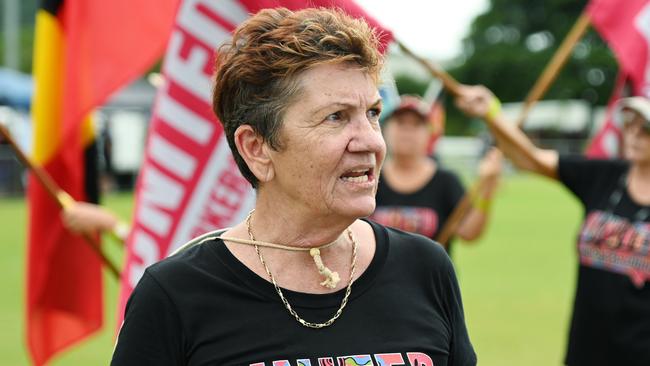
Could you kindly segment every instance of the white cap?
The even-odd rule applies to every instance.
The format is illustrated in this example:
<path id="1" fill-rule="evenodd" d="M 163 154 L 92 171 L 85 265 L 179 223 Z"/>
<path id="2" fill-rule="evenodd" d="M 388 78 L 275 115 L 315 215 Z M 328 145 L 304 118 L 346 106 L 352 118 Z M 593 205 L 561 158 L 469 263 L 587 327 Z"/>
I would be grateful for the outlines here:
<path id="1" fill-rule="evenodd" d="M 614 114 L 614 120 L 620 127 L 624 121 L 624 114 L 627 110 L 631 110 L 636 112 L 642 116 L 645 120 L 645 127 L 650 128 L 650 100 L 644 97 L 638 96 L 633 97 L 629 97 L 620 99 L 617 103 L 615 107 Z"/>

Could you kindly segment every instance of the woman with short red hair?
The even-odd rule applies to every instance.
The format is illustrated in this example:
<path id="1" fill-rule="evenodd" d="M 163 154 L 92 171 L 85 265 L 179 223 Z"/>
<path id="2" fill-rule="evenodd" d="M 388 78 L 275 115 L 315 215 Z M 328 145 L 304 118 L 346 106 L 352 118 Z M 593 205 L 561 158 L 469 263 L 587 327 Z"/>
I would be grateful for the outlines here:
<path id="1" fill-rule="evenodd" d="M 377 88 L 382 61 L 375 35 L 366 23 L 332 10 L 310 9 L 294 12 L 284 9 L 263 10 L 242 24 L 235 32 L 231 43 L 219 50 L 213 104 L 240 170 L 256 190 L 256 207 L 241 224 L 207 234 L 191 242 L 174 255 L 147 269 L 128 302 L 112 365 L 306 365 L 381 364 L 473 366 L 477 360 L 467 334 L 460 295 L 452 265 L 443 250 L 424 238 L 392 230 L 363 219 L 374 211 L 377 179 L 386 151 L 379 124 L 382 102 Z"/>

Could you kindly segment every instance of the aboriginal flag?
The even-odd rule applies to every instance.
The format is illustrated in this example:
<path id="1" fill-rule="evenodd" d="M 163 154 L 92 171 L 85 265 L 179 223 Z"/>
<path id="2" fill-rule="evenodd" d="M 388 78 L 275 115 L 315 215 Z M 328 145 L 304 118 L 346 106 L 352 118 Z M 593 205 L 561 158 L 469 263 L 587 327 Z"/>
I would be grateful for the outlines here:
<path id="1" fill-rule="evenodd" d="M 59 186 L 77 201 L 92 201 L 97 199 L 97 189 L 88 189 L 96 180 L 85 167 L 94 166 L 93 133 L 89 117 L 93 109 L 101 104 L 117 89 L 140 75 L 160 57 L 168 37 L 177 5 L 177 0 L 115 0 L 109 1 L 89 0 L 43 1 L 36 17 L 35 43 L 33 72 L 35 83 L 32 110 L 34 136 L 32 157 L 35 164 L 45 169 Z M 28 188 L 29 214 L 26 295 L 26 332 L 28 349 L 35 365 L 45 364 L 53 355 L 99 329 L 102 325 L 103 305 L 101 261 L 82 238 L 66 231 L 61 221 L 59 207 L 35 179 L 30 179 Z"/>

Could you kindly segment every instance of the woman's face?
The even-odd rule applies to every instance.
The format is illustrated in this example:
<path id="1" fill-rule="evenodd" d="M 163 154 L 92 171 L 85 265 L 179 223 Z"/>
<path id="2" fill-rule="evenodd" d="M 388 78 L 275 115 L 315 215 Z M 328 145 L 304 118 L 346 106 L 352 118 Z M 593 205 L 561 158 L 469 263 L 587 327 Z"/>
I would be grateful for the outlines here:
<path id="1" fill-rule="evenodd" d="M 645 129 L 644 126 L 647 123 L 642 116 L 635 112 L 626 112 L 630 114 L 623 126 L 624 150 L 624 157 L 634 163 L 639 163 L 650 164 L 650 131 Z"/>
<path id="2" fill-rule="evenodd" d="M 301 92 L 297 100 L 286 109 L 280 134 L 281 150 L 270 153 L 275 174 L 270 186 L 274 187 L 273 195 L 279 199 L 288 200 L 320 215 L 331 215 L 357 218 L 369 215 L 374 211 L 378 174 L 385 155 L 385 144 L 380 131 L 379 120 L 381 101 L 376 84 L 369 75 L 349 64 L 320 65 L 304 72 L 299 78 Z"/>
<path id="3" fill-rule="evenodd" d="M 430 135 L 426 121 L 418 114 L 412 111 L 404 110 L 393 115 L 387 122 L 385 129 L 385 135 L 387 143 L 391 153 L 397 156 L 417 158 L 426 155 L 428 142 Z"/>

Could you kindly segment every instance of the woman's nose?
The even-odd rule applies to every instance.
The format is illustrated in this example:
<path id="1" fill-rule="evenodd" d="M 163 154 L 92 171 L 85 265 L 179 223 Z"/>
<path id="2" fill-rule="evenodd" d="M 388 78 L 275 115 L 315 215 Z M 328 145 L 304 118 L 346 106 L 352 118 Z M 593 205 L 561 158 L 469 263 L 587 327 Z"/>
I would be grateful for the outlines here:
<path id="1" fill-rule="evenodd" d="M 637 123 L 633 123 L 635 124 L 632 124 L 627 127 L 627 132 L 628 130 L 629 134 L 636 136 L 640 134 L 642 131 L 641 125 Z"/>
<path id="2" fill-rule="evenodd" d="M 352 135 L 347 149 L 352 152 L 380 152 L 385 150 L 385 143 L 379 127 L 375 122 L 373 123 L 366 118 L 353 122 L 353 128 Z"/>

